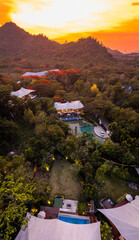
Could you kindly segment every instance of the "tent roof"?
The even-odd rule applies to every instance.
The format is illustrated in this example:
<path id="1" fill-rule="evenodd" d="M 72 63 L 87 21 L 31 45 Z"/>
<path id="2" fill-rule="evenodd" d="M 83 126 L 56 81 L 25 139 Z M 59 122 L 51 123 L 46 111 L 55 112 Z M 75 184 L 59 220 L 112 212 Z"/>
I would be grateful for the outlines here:
<path id="1" fill-rule="evenodd" d="M 90 224 L 73 224 L 61 221 L 57 219 L 50 219 L 52 220 L 43 219 L 32 216 L 31 216 L 28 212 L 27 217 L 31 217 L 28 223 L 28 227 L 25 231 L 21 230 L 20 231 L 15 240 L 27 240 L 25 239 L 32 240 L 82 240 L 86 240 L 84 239 L 91 240 L 101 240 L 100 233 L 100 222 L 98 222 Z"/>
<path id="2" fill-rule="evenodd" d="M 122 236 L 127 240 L 139 240 L 139 196 L 136 196 L 135 200 L 131 201 L 131 202 L 124 205 L 120 207 L 109 209 L 99 209 L 99 211 L 105 215 L 116 227 L 119 231 Z"/>
<path id="3" fill-rule="evenodd" d="M 73 109 L 79 109 L 84 107 L 84 105 L 79 101 L 73 101 L 71 102 L 62 103 L 56 102 L 55 103 L 54 105 L 57 110 Z"/>
<path id="4" fill-rule="evenodd" d="M 23 77 L 26 76 L 41 76 L 39 77 L 44 76 L 46 75 L 46 73 L 53 71 L 58 72 L 61 70 L 57 69 L 52 69 L 54 70 L 48 70 L 40 72 L 27 72 L 22 75 Z"/>
<path id="5" fill-rule="evenodd" d="M 35 90 L 25 89 L 26 88 L 21 88 L 21 89 L 17 91 L 13 91 L 12 90 L 11 95 L 16 96 L 20 98 L 21 98 L 31 93 L 32 92 L 36 91 Z"/>

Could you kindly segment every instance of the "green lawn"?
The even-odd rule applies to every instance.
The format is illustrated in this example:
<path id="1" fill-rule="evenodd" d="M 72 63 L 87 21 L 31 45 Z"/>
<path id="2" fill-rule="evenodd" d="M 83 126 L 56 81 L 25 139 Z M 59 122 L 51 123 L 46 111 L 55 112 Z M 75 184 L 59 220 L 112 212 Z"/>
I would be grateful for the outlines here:
<path id="1" fill-rule="evenodd" d="M 116 178 L 112 178 L 107 176 L 106 178 L 105 176 L 106 183 L 103 187 L 101 193 L 100 191 L 99 196 L 100 200 L 102 198 L 111 198 L 115 203 L 116 201 L 116 200 L 124 194 L 127 193 L 133 195 L 131 196 L 139 195 L 139 190 L 137 191 L 135 191 L 128 187 L 127 182 L 123 180 Z"/>
<path id="2" fill-rule="evenodd" d="M 78 179 L 77 175 L 70 167 L 71 165 L 67 160 L 63 159 L 57 159 L 57 157 L 53 165 L 50 175 L 49 184 L 51 187 L 51 193 L 50 197 L 52 201 L 58 193 L 58 195 L 64 195 L 65 198 L 73 199 L 78 200 L 81 192 L 82 192 L 82 189 Z M 105 183 L 104 185 L 98 193 L 98 200 L 102 199 L 103 198 L 111 198 L 114 203 L 117 199 L 122 196 L 126 193 L 133 195 L 131 196 L 139 195 L 139 190 L 135 191 L 129 188 L 126 181 L 117 178 L 113 178 L 109 176 L 105 176 Z"/>
<path id="3" fill-rule="evenodd" d="M 78 200 L 81 191 L 82 191 L 77 175 L 70 167 L 71 165 L 67 160 L 63 159 L 56 159 L 53 166 L 51 171 L 49 183 L 51 187 L 51 193 L 50 198 L 53 199 L 54 199 L 55 195 L 59 194 L 60 195 L 64 195 L 65 198 L 73 199 Z"/>

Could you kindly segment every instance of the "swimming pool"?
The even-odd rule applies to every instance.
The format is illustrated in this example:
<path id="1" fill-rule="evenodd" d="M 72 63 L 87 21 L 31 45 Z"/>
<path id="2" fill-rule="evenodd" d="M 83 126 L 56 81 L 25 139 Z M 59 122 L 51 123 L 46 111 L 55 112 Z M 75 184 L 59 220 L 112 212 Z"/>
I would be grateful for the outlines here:
<path id="1" fill-rule="evenodd" d="M 64 216 L 59 216 L 58 219 L 65 222 L 76 224 L 89 224 L 90 223 L 89 219 L 81 218 L 76 218 Z"/>
<path id="2" fill-rule="evenodd" d="M 80 129 L 81 133 L 88 132 L 86 133 L 93 134 L 93 126 L 90 124 L 84 122 L 83 126 L 81 123 L 80 125 Z"/>
<path id="3" fill-rule="evenodd" d="M 93 135 L 93 137 L 101 143 L 102 143 L 106 140 L 102 138 L 97 136 L 94 131 L 93 128 L 94 128 L 92 124 L 82 120 L 79 121 L 69 122 L 68 123 L 68 124 L 72 130 L 72 131 L 74 135 L 77 131 L 77 136 L 81 135 L 85 132 L 86 132 Z"/>

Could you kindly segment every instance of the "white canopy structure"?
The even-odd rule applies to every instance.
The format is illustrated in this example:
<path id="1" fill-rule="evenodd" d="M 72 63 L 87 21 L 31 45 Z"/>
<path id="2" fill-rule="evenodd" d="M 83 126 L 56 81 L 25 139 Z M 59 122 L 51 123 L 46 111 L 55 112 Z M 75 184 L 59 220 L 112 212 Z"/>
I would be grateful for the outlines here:
<path id="1" fill-rule="evenodd" d="M 74 109 L 80 109 L 84 107 L 84 105 L 79 101 L 71 101 L 73 102 L 69 102 L 63 103 L 55 102 L 54 107 L 55 105 L 56 110 L 61 110 L 72 109 L 76 110 Z"/>
<path id="2" fill-rule="evenodd" d="M 22 75 L 23 77 L 26 76 L 40 76 L 38 77 L 44 76 L 49 72 L 53 71 L 57 72 L 61 71 L 58 69 L 54 69 L 52 70 L 48 70 L 40 72 L 27 72 Z"/>
<path id="3" fill-rule="evenodd" d="M 131 201 L 131 202 L 124 205 L 120 207 L 109 209 L 97 209 L 106 216 L 116 227 L 119 231 L 122 236 L 123 237 L 127 240 L 139 240 L 139 196 L 136 196 L 135 200 Z"/>
<path id="4" fill-rule="evenodd" d="M 21 98 L 35 91 L 36 90 L 24 89 L 26 88 L 21 88 L 21 89 L 17 91 L 13 91 L 10 93 L 12 96 L 16 96 L 20 98 Z"/>
<path id="5" fill-rule="evenodd" d="M 32 216 L 31 216 L 28 212 L 27 217 L 31 217 L 28 223 L 28 227 L 25 231 L 21 230 L 20 231 L 15 240 L 101 240 L 100 233 L 100 222 L 98 222 L 90 224 L 73 224 L 64 222 L 57 219 L 50 219 L 52 220 L 43 219 Z"/>

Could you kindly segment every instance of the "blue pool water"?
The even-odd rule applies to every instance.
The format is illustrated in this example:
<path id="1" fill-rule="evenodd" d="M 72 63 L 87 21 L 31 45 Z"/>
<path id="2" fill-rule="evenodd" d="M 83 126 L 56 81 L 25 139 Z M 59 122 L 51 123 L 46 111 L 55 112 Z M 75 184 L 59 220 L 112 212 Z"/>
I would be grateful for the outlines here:
<path id="1" fill-rule="evenodd" d="M 86 124 L 82 126 L 80 126 L 80 129 L 81 133 L 88 132 L 86 133 L 93 134 L 93 128 L 90 124 Z"/>
<path id="2" fill-rule="evenodd" d="M 76 224 L 89 224 L 89 219 L 74 218 L 72 217 L 63 216 L 59 216 L 58 219 L 65 222 Z"/>

